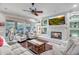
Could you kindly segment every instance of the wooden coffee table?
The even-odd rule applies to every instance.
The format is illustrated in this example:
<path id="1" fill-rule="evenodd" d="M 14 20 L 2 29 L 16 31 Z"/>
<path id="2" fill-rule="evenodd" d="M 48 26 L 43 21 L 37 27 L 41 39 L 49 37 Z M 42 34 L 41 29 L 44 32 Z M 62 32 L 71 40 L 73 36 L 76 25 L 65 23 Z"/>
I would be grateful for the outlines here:
<path id="1" fill-rule="evenodd" d="M 34 53 L 39 54 L 45 51 L 45 42 L 42 42 L 35 39 L 31 40 L 30 40 L 26 43 L 28 43 L 28 48 L 34 52 Z"/>

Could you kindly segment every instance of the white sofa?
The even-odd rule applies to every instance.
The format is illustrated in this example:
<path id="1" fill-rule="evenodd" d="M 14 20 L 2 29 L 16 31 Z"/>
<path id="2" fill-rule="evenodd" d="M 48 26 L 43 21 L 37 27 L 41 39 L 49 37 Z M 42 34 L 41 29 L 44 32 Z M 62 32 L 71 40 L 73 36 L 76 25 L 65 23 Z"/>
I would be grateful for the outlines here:
<path id="1" fill-rule="evenodd" d="M 76 41 L 75 43 L 75 41 L 71 39 L 66 41 L 59 41 L 59 42 L 55 40 L 52 40 L 50 41 L 49 38 L 44 37 L 46 38 L 42 37 L 37 37 L 40 39 L 48 39 L 49 41 L 47 44 L 49 44 L 53 46 L 52 48 L 54 49 L 50 50 L 49 50 L 41 54 L 44 55 L 78 55 L 79 53 L 79 43 L 78 45 L 79 41 Z M 77 44 L 76 45 L 76 43 L 77 43 Z"/>
<path id="2" fill-rule="evenodd" d="M 21 42 L 26 40 L 27 38 L 27 36 L 25 35 L 21 36 L 17 34 L 15 36 L 15 40 Z"/>
<path id="3" fill-rule="evenodd" d="M 75 39 L 72 39 L 74 43 L 72 47 L 69 52 L 70 52 L 71 55 L 79 55 L 79 37 L 78 39 L 74 38 Z M 71 50 L 72 50 L 72 51 L 71 52 Z"/>
<path id="4" fill-rule="evenodd" d="M 8 45 L 4 45 L 3 47 L 0 47 L 0 55 L 33 55 L 33 53 L 29 50 L 24 48 L 19 44 L 17 43 L 10 46 Z"/>
<path id="5" fill-rule="evenodd" d="M 6 46 L 0 47 L 0 55 L 13 55 L 14 54 L 11 50 L 9 46 L 5 45 Z"/>
<path id="6" fill-rule="evenodd" d="M 32 39 L 36 38 L 36 34 L 33 32 L 29 32 L 28 35 L 29 38 Z"/>

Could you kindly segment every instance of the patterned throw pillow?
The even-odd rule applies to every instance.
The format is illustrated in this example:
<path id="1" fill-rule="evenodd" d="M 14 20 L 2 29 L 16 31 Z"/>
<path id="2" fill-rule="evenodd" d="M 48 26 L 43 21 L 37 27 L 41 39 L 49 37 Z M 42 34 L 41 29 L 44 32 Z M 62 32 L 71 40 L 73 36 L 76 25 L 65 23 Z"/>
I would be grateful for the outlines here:
<path id="1" fill-rule="evenodd" d="M 3 40 L 0 36 L 0 47 L 4 46 L 3 45 Z"/>

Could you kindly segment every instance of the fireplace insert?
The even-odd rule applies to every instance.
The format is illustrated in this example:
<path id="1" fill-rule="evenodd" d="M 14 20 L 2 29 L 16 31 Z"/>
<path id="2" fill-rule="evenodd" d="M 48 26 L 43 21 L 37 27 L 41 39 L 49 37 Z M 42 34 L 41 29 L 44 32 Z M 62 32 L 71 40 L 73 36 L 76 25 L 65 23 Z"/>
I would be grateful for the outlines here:
<path id="1" fill-rule="evenodd" d="M 51 38 L 62 39 L 62 32 L 51 32 Z"/>

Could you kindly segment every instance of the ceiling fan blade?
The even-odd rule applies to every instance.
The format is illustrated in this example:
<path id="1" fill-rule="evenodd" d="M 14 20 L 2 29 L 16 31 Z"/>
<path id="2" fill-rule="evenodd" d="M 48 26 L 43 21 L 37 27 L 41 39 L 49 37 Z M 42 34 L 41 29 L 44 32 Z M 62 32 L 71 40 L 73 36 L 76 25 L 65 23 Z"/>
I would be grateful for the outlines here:
<path id="1" fill-rule="evenodd" d="M 35 13 L 36 16 L 39 16 L 37 15 L 39 14 Z"/>
<path id="2" fill-rule="evenodd" d="M 35 12 L 31 13 L 37 16 L 39 15 Z"/>
<path id="3" fill-rule="evenodd" d="M 24 11 L 31 12 L 30 10 L 22 10 Z"/>
<path id="4" fill-rule="evenodd" d="M 37 13 L 43 13 L 43 11 L 34 11 Z"/>

